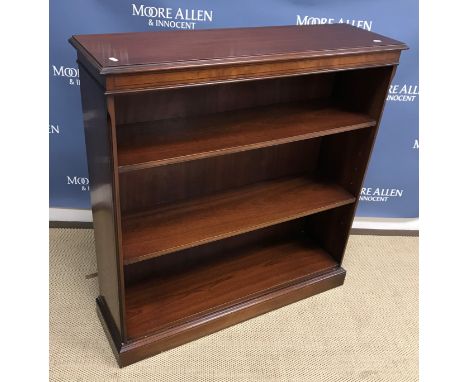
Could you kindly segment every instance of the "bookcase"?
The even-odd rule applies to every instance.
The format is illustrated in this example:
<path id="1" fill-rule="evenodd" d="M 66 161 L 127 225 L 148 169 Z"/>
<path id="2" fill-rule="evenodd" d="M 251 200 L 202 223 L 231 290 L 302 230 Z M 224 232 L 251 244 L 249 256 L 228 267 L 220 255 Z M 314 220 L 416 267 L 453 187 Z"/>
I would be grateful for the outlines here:
<path id="1" fill-rule="evenodd" d="M 97 311 L 120 366 L 124 366 L 282 306 L 341 285 L 346 277 L 342 262 L 361 187 L 386 98 L 387 91 L 405 45 L 398 41 L 344 24 L 313 26 L 296 26 L 87 35 L 72 36 L 70 43 L 77 49 L 91 193 L 99 283 Z"/>

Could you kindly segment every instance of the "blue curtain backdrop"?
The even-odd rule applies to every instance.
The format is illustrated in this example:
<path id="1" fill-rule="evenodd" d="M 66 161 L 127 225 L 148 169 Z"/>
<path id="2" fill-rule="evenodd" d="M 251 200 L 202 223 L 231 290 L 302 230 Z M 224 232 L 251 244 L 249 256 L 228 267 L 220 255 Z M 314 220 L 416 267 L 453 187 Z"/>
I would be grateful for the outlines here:
<path id="1" fill-rule="evenodd" d="M 78 34 L 150 31 L 169 29 L 204 29 L 209 28 L 338 23 L 343 22 L 397 39 L 408 44 L 411 49 L 403 52 L 400 65 L 388 95 L 386 107 L 370 165 L 361 194 L 357 217 L 388 217 L 409 218 L 418 217 L 418 92 L 418 2 L 414 0 L 357 0 L 353 1 L 335 0 L 265 0 L 251 1 L 179 0 L 167 1 L 145 0 L 84 0 L 71 2 L 50 0 L 50 116 L 49 127 L 50 149 L 50 207 L 86 209 L 90 207 L 86 157 L 81 110 L 79 73 L 77 68 L 75 51 L 67 41 L 71 35 Z"/>

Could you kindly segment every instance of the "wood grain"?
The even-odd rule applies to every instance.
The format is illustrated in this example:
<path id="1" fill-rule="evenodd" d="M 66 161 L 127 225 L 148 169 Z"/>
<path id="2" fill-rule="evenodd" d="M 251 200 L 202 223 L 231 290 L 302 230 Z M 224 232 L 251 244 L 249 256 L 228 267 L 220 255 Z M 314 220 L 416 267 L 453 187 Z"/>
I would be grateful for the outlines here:
<path id="1" fill-rule="evenodd" d="M 146 91 L 179 88 L 184 88 L 203 85 L 211 85 L 223 83 L 272 79 L 291 76 L 301 76 L 305 74 L 319 73 L 324 74 L 328 72 L 398 65 L 400 55 L 400 50 L 394 50 L 359 54 L 355 54 L 297 59 L 284 62 L 252 63 L 248 65 L 227 65 L 222 67 L 192 68 L 173 70 L 167 70 L 159 72 L 147 72 L 116 75 L 106 75 L 106 94 L 131 94 Z"/>
<path id="2" fill-rule="evenodd" d="M 147 92 L 137 92 L 115 95 L 116 113 L 116 125 L 122 125 L 176 118 L 187 118 L 236 110 L 279 104 L 302 102 L 310 102 L 311 108 L 318 100 L 331 100 L 334 87 L 334 80 L 338 73 L 330 73 L 284 77 L 254 81 L 225 82 L 210 86 L 199 86 L 183 87 Z"/>
<path id="3" fill-rule="evenodd" d="M 304 278 L 318 275 L 334 268 L 338 264 L 328 254 L 308 241 L 298 239 L 272 243 L 264 242 L 235 253 L 224 253 L 210 261 L 173 274 L 169 273 L 129 287 L 126 296 L 128 335 L 132 338 L 141 337 L 169 326 L 175 325 L 199 315 L 226 308 L 230 305 L 261 295 L 269 290 Z"/>
<path id="4" fill-rule="evenodd" d="M 121 367 L 250 318 L 343 284 L 345 271 L 340 267 L 357 204 L 357 199 L 378 129 L 387 91 L 406 44 L 347 24 L 312 26 L 294 26 L 73 36 L 70 41 L 78 53 L 96 243 L 99 284 L 98 311 Z"/>
<path id="5" fill-rule="evenodd" d="M 128 264 L 124 267 L 126 288 L 147 279 L 163 276 L 170 273 L 183 272 L 190 268 L 214 260 L 215 262 L 219 256 L 223 257 L 232 254 L 244 252 L 249 247 L 255 247 L 263 243 L 278 241 L 286 241 L 296 237 L 307 230 L 308 217 L 304 217 L 293 220 L 219 240 L 213 242 L 179 251 L 163 256 L 159 256 L 145 261 Z M 321 215 L 319 213 L 312 216 Z M 330 212 L 326 211 L 321 214 Z"/>
<path id="6" fill-rule="evenodd" d="M 119 199 L 114 181 L 116 158 L 114 150 L 112 128 L 107 106 L 107 100 L 98 85 L 88 73 L 80 66 L 81 74 L 80 78 L 82 86 L 87 90 L 81 94 L 84 119 L 84 128 L 86 145 L 88 169 L 90 182 L 90 196 L 93 219 L 97 265 L 99 276 L 99 295 L 105 302 L 114 325 L 118 330 L 118 335 L 123 338 L 125 329 L 123 303 L 123 286 L 121 260 L 119 254 L 118 227 L 120 223 L 117 212 Z"/>
<path id="7" fill-rule="evenodd" d="M 316 165 L 320 150 L 320 138 L 316 138 L 263 148 L 235 153 L 228 155 L 214 156 L 198 160 L 180 162 L 175 164 L 148 168 L 138 171 L 131 171 L 120 173 L 120 201 L 122 212 L 127 215 L 158 208 L 163 205 L 215 194 L 256 183 L 291 176 L 300 176 L 313 175 L 316 169 Z"/>
<path id="8" fill-rule="evenodd" d="M 337 185 L 316 182 L 308 177 L 299 177 L 263 182 L 199 199 L 195 199 L 143 213 L 124 217 L 122 226 L 124 263 L 127 264 L 217 240 L 329 209 L 354 202 L 355 198 Z"/>
<path id="9" fill-rule="evenodd" d="M 211 314 L 197 318 L 154 334 L 133 341 L 129 341 L 123 344 L 117 344 L 117 348 L 120 348 L 117 359 L 121 367 L 125 366 L 151 356 L 199 338 L 281 307 L 339 286 L 343 284 L 346 273 L 342 267 L 337 267 L 320 275 L 284 285 L 283 287 L 273 289 L 259 297 L 245 300 L 226 309 L 216 311 Z"/>
<path id="10" fill-rule="evenodd" d="M 335 55 L 405 49 L 406 45 L 399 41 L 345 24 L 332 24 L 330 25 L 302 26 L 288 26 L 220 29 L 185 31 L 173 31 L 80 35 L 73 36 L 70 41 L 77 49 L 93 58 L 94 64 L 102 74 L 117 73 L 121 74 L 131 72 L 192 67 L 238 63 L 245 64 L 249 62 L 275 61 L 286 59 Z M 110 60 L 109 56 L 118 60 Z"/>
<path id="11" fill-rule="evenodd" d="M 188 118 L 180 118 L 128 125 L 118 126 L 118 160 L 120 172 L 128 171 L 237 152 L 302 140 L 376 125 L 375 121 L 366 115 L 344 111 L 333 107 L 315 108 L 307 103 L 290 104 L 273 105 Z"/>

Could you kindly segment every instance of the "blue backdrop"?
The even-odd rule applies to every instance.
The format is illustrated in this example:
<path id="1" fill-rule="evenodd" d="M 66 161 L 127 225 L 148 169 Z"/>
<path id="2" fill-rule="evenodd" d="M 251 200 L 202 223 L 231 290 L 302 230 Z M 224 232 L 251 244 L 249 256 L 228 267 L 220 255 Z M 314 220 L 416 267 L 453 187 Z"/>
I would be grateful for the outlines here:
<path id="1" fill-rule="evenodd" d="M 79 88 L 80 84 L 75 51 L 67 41 L 72 34 L 106 33 L 171 29 L 193 29 L 252 26 L 323 24 L 344 22 L 403 41 L 409 45 L 410 50 L 403 52 L 400 65 L 389 92 L 383 119 L 361 195 L 357 215 L 363 217 L 398 217 L 403 218 L 418 217 L 418 92 L 418 2 L 414 0 L 357 0 L 353 1 L 335 0 L 259 0 L 255 1 L 177 0 L 169 1 L 147 0 L 84 0 L 71 2 L 50 0 L 50 116 L 49 127 L 50 149 L 50 207 L 90 209 L 88 180 Z"/>

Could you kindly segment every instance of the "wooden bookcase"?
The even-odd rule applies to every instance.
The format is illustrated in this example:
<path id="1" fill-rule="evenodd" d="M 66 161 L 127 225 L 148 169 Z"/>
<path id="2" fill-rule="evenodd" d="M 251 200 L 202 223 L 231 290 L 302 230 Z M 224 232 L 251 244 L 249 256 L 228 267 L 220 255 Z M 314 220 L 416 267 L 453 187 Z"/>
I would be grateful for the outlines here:
<path id="1" fill-rule="evenodd" d="M 78 53 L 100 291 L 97 301 L 98 312 L 121 367 L 290 303 L 343 284 L 346 272 L 341 265 L 359 194 L 389 86 L 405 44 L 388 38 L 343 24 L 320 26 L 295 26 L 72 36 L 70 41 Z"/>

